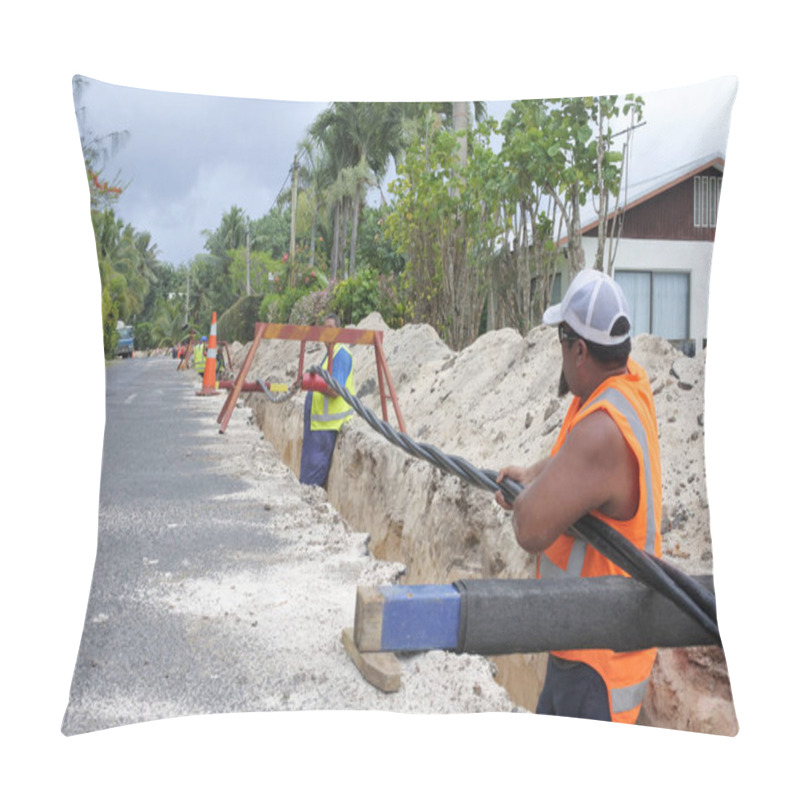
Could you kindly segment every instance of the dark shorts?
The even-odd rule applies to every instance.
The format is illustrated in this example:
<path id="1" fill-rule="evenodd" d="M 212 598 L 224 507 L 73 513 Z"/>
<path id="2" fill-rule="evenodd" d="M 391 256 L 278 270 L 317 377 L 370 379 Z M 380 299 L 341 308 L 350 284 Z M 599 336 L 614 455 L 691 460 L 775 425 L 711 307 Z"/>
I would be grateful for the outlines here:
<path id="1" fill-rule="evenodd" d="M 608 692 L 606 685 L 601 676 L 591 667 L 581 662 L 569 661 L 550 655 L 548 659 L 545 682 L 537 706 L 536 713 L 540 714 L 606 721 L 611 721 Z"/>

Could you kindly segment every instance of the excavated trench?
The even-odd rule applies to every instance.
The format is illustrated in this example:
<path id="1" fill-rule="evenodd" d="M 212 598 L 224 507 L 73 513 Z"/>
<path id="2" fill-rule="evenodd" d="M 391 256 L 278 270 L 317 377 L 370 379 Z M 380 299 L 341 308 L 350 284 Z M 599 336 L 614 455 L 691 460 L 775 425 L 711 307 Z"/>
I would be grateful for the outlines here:
<path id="1" fill-rule="evenodd" d="M 403 583 L 448 583 L 461 579 L 531 577 L 534 561 L 515 542 L 508 517 L 488 493 L 403 452 L 355 416 L 338 437 L 327 486 L 328 500 L 354 530 L 369 533 L 371 554 L 377 559 L 403 564 Z M 539 384 L 552 379 L 555 351 L 544 334 L 536 329 L 524 338 L 510 331 L 495 332 L 455 355 L 424 326 L 408 326 L 397 333 L 386 330 L 386 350 L 410 437 L 420 443 L 435 440 L 444 452 L 461 455 L 478 467 L 503 466 L 491 461 L 502 450 L 507 463 L 529 463 L 552 444 L 563 411 L 548 385 L 537 405 L 518 387 L 523 380 Z M 664 552 L 678 567 L 696 575 L 712 571 L 704 490 L 702 420 L 702 364 L 690 364 L 658 340 L 640 342 L 639 362 L 648 368 L 660 416 L 662 460 L 665 452 L 679 453 L 679 464 L 664 469 Z M 734 736 L 738 729 L 722 647 L 660 650 L 640 719 L 640 724 Z M 299 394 L 282 403 L 271 402 L 261 393 L 243 394 L 239 402 L 252 408 L 256 423 L 290 470 L 299 475 L 303 422 L 303 396 Z M 533 710 L 544 678 L 545 654 L 495 656 L 496 678 L 516 704 Z M 248 375 L 290 383 L 297 369 L 296 343 L 269 342 Z M 380 404 L 374 384 L 374 360 L 356 356 L 356 382 L 359 398 L 379 414 Z M 382 327 L 380 317 L 363 321 L 360 328 Z M 233 363 L 243 362 L 246 348 L 236 345 Z M 701 413 L 685 401 L 693 388 Z M 526 435 L 513 438 L 509 431 L 523 431 Z M 691 527 L 701 521 L 699 533 Z"/>
<path id="2" fill-rule="evenodd" d="M 503 536 L 501 516 L 494 510 L 486 492 L 468 487 L 456 478 L 444 475 L 435 468 L 406 455 L 356 420 L 344 429 L 338 440 L 327 485 L 328 500 L 354 530 L 370 534 L 370 552 L 376 559 L 404 564 L 403 581 L 407 584 L 452 582 L 458 579 L 507 576 L 509 566 L 499 544 Z M 287 466 L 299 475 L 302 440 L 302 401 L 274 405 L 258 395 L 250 395 L 245 402 L 253 408 L 257 424 Z M 533 710 L 544 678 L 545 656 L 541 654 L 496 656 L 491 659 L 497 667 L 496 679 L 518 705 Z M 516 566 L 531 560 L 520 550 Z"/>

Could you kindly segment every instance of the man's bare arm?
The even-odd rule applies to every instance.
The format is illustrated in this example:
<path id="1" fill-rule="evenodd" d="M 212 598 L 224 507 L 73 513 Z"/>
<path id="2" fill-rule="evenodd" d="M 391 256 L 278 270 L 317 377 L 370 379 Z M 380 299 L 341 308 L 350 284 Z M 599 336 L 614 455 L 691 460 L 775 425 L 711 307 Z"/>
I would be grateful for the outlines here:
<path id="1" fill-rule="evenodd" d="M 532 553 L 547 549 L 560 535 L 587 513 L 597 510 L 614 518 L 627 519 L 635 513 L 638 503 L 638 468 L 636 459 L 616 425 L 605 412 L 592 413 L 575 426 L 556 455 L 549 459 L 533 481 L 526 486 L 514 503 L 513 518 L 516 535 L 520 546 Z"/>

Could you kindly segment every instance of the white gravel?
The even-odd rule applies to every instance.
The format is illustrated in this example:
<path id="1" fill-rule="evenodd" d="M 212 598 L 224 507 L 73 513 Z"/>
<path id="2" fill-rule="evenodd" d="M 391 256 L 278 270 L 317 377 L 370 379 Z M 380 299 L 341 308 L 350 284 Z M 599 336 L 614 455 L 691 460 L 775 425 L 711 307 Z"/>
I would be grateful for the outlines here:
<path id="1" fill-rule="evenodd" d="M 198 577 L 165 576 L 157 571 L 139 599 L 183 617 L 185 624 L 224 625 L 227 634 L 239 641 L 242 662 L 249 660 L 257 696 L 248 702 L 249 710 L 285 711 L 304 710 L 367 710 L 438 713 L 485 712 L 519 710 L 493 678 L 492 665 L 483 657 L 442 652 L 397 655 L 402 665 L 403 680 L 400 691 L 385 693 L 367 682 L 347 655 L 341 641 L 342 629 L 353 626 L 357 586 L 395 583 L 405 566 L 378 561 L 368 554 L 368 534 L 352 530 L 327 500 L 325 490 L 300 484 L 251 422 L 251 410 L 238 407 L 223 437 L 218 435 L 214 426 L 207 448 L 222 470 L 248 483 L 244 493 L 265 506 L 264 532 L 285 542 L 275 553 L 264 555 L 263 564 L 255 568 L 251 557 L 237 570 L 235 553 L 226 557 L 224 570 Z M 156 714 L 170 715 L 174 709 L 158 707 Z"/>

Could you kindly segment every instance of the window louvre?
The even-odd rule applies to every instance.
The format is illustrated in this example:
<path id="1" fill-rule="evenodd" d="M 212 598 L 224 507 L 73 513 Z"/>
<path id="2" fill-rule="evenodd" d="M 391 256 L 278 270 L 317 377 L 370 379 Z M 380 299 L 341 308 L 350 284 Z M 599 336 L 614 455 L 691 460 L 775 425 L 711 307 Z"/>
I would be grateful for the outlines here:
<path id="1" fill-rule="evenodd" d="M 722 179 L 719 177 L 695 176 L 694 181 L 694 227 L 712 228 L 716 227 L 718 205 Z"/>

